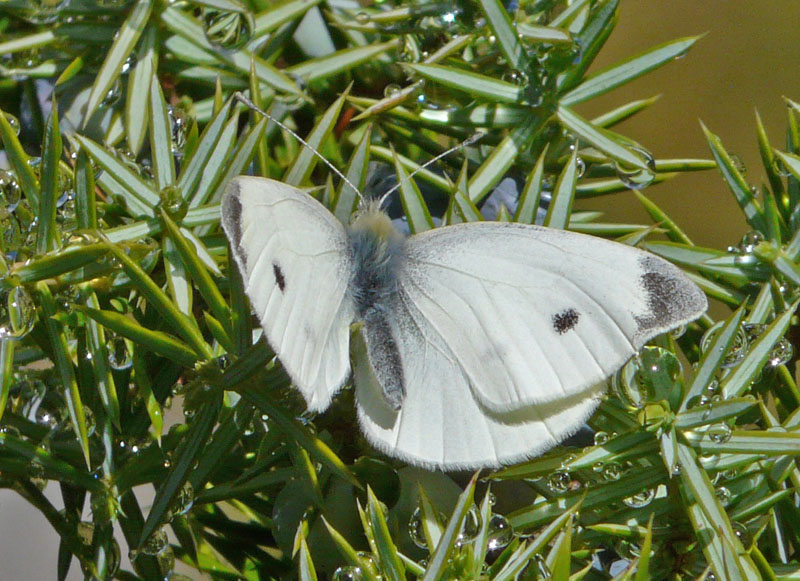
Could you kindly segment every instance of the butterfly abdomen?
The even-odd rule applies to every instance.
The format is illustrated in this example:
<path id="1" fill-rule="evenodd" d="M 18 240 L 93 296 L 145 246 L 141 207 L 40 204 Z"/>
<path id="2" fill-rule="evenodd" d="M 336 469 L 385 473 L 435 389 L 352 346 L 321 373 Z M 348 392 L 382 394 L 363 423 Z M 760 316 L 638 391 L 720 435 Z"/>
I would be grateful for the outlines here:
<path id="1" fill-rule="evenodd" d="M 370 362 L 387 401 L 394 409 L 400 409 L 405 390 L 402 364 L 389 315 L 393 310 L 391 303 L 395 300 L 398 289 L 398 273 L 402 265 L 404 238 L 392 227 L 388 216 L 375 210 L 368 210 L 359 216 L 348 231 L 353 270 L 348 290 L 353 300 L 357 316 L 362 325 L 362 333 Z"/>

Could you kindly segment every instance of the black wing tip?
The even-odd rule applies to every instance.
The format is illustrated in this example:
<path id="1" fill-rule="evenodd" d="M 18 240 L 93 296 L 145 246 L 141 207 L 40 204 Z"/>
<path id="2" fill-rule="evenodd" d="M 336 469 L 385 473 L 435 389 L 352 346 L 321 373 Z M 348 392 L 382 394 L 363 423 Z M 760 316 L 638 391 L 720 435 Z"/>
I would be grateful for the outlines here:
<path id="1" fill-rule="evenodd" d="M 236 256 L 240 261 L 244 262 L 246 257 L 241 248 L 242 230 L 241 218 L 242 216 L 242 204 L 240 198 L 241 187 L 238 180 L 234 179 L 228 185 L 222 200 L 221 208 L 222 218 L 222 226 L 231 244 L 231 246 Z"/>
<path id="2" fill-rule="evenodd" d="M 676 266 L 655 256 L 644 256 L 640 262 L 641 269 L 640 283 L 648 298 L 648 312 L 642 316 L 636 316 L 638 334 L 646 340 L 699 318 L 709 308 L 706 294 Z"/>

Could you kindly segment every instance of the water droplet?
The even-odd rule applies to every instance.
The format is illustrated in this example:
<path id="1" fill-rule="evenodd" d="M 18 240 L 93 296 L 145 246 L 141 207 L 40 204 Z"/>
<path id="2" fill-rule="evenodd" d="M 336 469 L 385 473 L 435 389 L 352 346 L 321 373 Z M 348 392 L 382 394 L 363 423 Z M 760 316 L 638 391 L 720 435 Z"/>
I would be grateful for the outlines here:
<path id="1" fill-rule="evenodd" d="M 731 162 L 733 166 L 739 173 L 742 177 L 746 177 L 747 170 L 746 166 L 741 158 L 738 154 L 733 153 L 729 154 Z"/>
<path id="2" fill-rule="evenodd" d="M 17 81 L 24 81 L 29 78 L 28 71 L 40 65 L 43 59 L 40 50 L 35 47 L 30 49 L 16 51 L 10 54 L 0 55 L 0 60 L 4 66 L 8 69 L 8 74 L 11 79 Z"/>
<path id="3" fill-rule="evenodd" d="M 94 524 L 90 521 L 82 521 L 77 524 L 76 530 L 77 536 L 81 543 L 87 546 L 91 546 L 93 540 L 94 528 Z"/>
<path id="4" fill-rule="evenodd" d="M 18 136 L 21 129 L 21 125 L 19 119 L 15 116 L 9 113 L 3 113 L 6 119 L 14 133 Z"/>
<path id="5" fill-rule="evenodd" d="M 55 22 L 60 16 L 63 9 L 69 4 L 68 0 L 28 0 L 26 3 L 26 10 L 21 14 L 25 20 L 33 24 L 47 24 Z"/>
<path id="6" fill-rule="evenodd" d="M 162 528 L 157 530 L 145 541 L 140 550 L 142 554 L 152 555 L 156 555 L 167 547 L 169 546 L 167 534 L 165 530 Z"/>
<path id="7" fill-rule="evenodd" d="M 309 433 L 313 434 L 317 434 L 316 427 L 313 422 L 314 418 L 316 417 L 316 413 L 309 410 L 305 410 L 299 415 L 295 418 L 306 428 Z"/>
<path id="8" fill-rule="evenodd" d="M 670 336 L 674 339 L 678 339 L 684 335 L 687 329 L 687 324 L 683 324 L 673 329 L 669 332 Z"/>
<path id="9" fill-rule="evenodd" d="M 782 338 L 774 345 L 769 355 L 768 362 L 769 365 L 774 368 L 789 362 L 792 358 L 794 349 L 790 341 L 785 338 Z"/>
<path id="10" fill-rule="evenodd" d="M 635 146 L 631 146 L 628 148 L 641 155 L 645 162 L 647 169 L 638 167 L 628 168 L 618 162 L 614 161 L 615 170 L 618 177 L 625 187 L 634 190 L 640 190 L 651 184 L 654 180 L 656 176 L 656 167 L 655 160 L 650 152 L 642 148 Z"/>
<path id="11" fill-rule="evenodd" d="M 51 406 L 49 402 L 42 401 L 34 413 L 34 421 L 38 424 L 49 429 L 55 429 L 61 421 L 61 418 L 58 407 Z"/>
<path id="12" fill-rule="evenodd" d="M 29 481 L 41 491 L 45 489 L 47 485 L 47 476 L 44 467 L 38 457 L 34 457 L 28 464 L 28 475 Z M 40 445 L 39 450 L 47 454 L 47 447 L 44 445 Z"/>
<path id="13" fill-rule="evenodd" d="M 519 87 L 523 87 L 528 85 L 529 81 L 529 77 L 524 71 L 518 70 L 512 70 L 504 73 L 502 79 L 506 82 L 513 84 Z"/>
<path id="14" fill-rule="evenodd" d="M 2 202 L 5 206 L 8 212 L 14 212 L 16 209 L 21 199 L 21 189 L 15 175 L 11 172 L 6 170 L 0 170 L 0 195 L 2 195 Z"/>
<path id="15" fill-rule="evenodd" d="M 719 388 L 719 381 L 716 379 L 712 379 L 708 385 L 704 388 L 703 392 L 702 397 L 706 399 L 706 403 L 712 400 L 717 393 Z"/>
<path id="16" fill-rule="evenodd" d="M 615 462 L 610 462 L 604 466 L 602 470 L 603 478 L 607 481 L 616 481 L 620 479 L 623 474 L 623 469 L 621 465 Z"/>
<path id="17" fill-rule="evenodd" d="M 735 534 L 742 544 L 745 549 L 749 549 L 752 542 L 752 538 L 749 531 L 746 526 L 741 523 L 737 521 L 731 521 L 731 526 Z"/>
<path id="18" fill-rule="evenodd" d="M 57 209 L 57 218 L 59 222 L 64 227 L 74 228 L 74 223 L 76 215 L 75 192 L 71 189 L 61 190 L 62 191 L 56 203 Z M 71 235 L 70 232 L 64 232 L 64 236 L 68 237 Z"/>
<path id="19" fill-rule="evenodd" d="M 373 577 L 379 577 L 379 571 L 377 563 L 375 559 L 371 553 L 364 551 L 358 551 L 357 555 L 361 561 L 364 569 L 366 569 L 373 574 Z"/>
<path id="20" fill-rule="evenodd" d="M 21 228 L 17 219 L 4 208 L 0 207 L 0 230 L 2 230 L 2 248 L 5 252 L 6 259 L 10 262 L 16 261 L 21 258 L 21 251 L 24 252 Z"/>
<path id="21" fill-rule="evenodd" d="M 164 548 L 155 555 L 158 563 L 159 569 L 163 579 L 171 579 L 173 570 L 175 565 L 175 559 L 174 552 L 171 546 L 167 544 Z"/>
<path id="22" fill-rule="evenodd" d="M 634 357 L 618 372 L 613 376 L 612 385 L 614 391 L 621 401 L 632 408 L 642 408 L 650 394 L 647 393 L 647 387 L 642 380 L 640 372 L 640 364 L 637 358 Z"/>
<path id="23" fill-rule="evenodd" d="M 332 576 L 332 581 L 362 581 L 363 577 L 361 569 L 356 566 L 349 565 L 337 567 Z"/>
<path id="24" fill-rule="evenodd" d="M 647 489 L 622 500 L 624 504 L 632 508 L 643 508 L 651 503 L 655 496 L 655 489 Z"/>
<path id="25" fill-rule="evenodd" d="M 181 189 L 178 186 L 172 185 L 162 189 L 160 193 L 160 200 L 158 207 L 163 208 L 166 213 L 175 221 L 179 221 L 184 218 L 188 210 L 188 204 L 182 195 Z"/>
<path id="26" fill-rule="evenodd" d="M 466 514 L 462 526 L 457 538 L 457 544 L 461 545 L 471 541 L 475 538 L 480 531 L 482 524 L 480 513 L 476 507 L 472 505 Z"/>
<path id="27" fill-rule="evenodd" d="M 398 84 L 394 83 L 389 83 L 384 88 L 384 97 L 389 98 L 394 96 L 401 92 L 401 88 Z"/>
<path id="28" fill-rule="evenodd" d="M 405 35 L 403 38 L 403 44 L 399 54 L 399 60 L 406 62 L 419 62 L 420 58 L 420 53 L 416 38 L 412 35 Z"/>
<path id="29" fill-rule="evenodd" d="M 720 367 L 727 368 L 735 366 L 744 358 L 749 348 L 747 334 L 744 329 L 740 327 L 737 331 L 730 348 L 725 355 Z M 720 321 L 706 331 L 701 340 L 701 351 L 707 352 L 718 335 L 725 323 L 724 321 Z"/>
<path id="30" fill-rule="evenodd" d="M 0 425 L 0 434 L 5 435 L 16 437 L 20 437 L 21 434 L 18 428 L 8 425 Z"/>
<path id="31" fill-rule="evenodd" d="M 209 8 L 204 8 L 203 13 L 203 28 L 205 36 L 209 43 L 223 50 L 234 51 L 246 44 L 252 37 L 254 27 L 252 17 L 249 12 L 243 12 L 227 11 Z"/>
<path id="32" fill-rule="evenodd" d="M 572 479 L 569 473 L 565 471 L 560 470 L 550 474 L 547 480 L 547 485 L 550 490 L 555 493 L 560 494 L 567 492 L 570 488 Z"/>
<path id="33" fill-rule="evenodd" d="M 608 442 L 610 438 L 608 433 L 604 431 L 599 431 L 594 434 L 594 443 L 596 446 L 600 446 L 604 445 Z"/>
<path id="34" fill-rule="evenodd" d="M 766 329 L 768 325 L 757 323 L 746 323 L 741 326 L 747 338 L 748 346 L 757 341 Z"/>
<path id="35" fill-rule="evenodd" d="M 580 178 L 585 174 L 586 168 L 586 162 L 580 156 L 576 156 L 576 169 L 577 177 Z"/>
<path id="36" fill-rule="evenodd" d="M 120 336 L 113 335 L 108 342 L 108 362 L 112 369 L 121 371 L 131 368 L 133 363 L 127 344 L 124 338 Z"/>
<path id="37" fill-rule="evenodd" d="M 501 515 L 492 515 L 489 521 L 488 528 L 488 539 L 487 548 L 491 551 L 495 551 L 503 548 L 509 544 L 513 538 L 514 531 L 511 525 L 505 517 Z"/>
<path id="38" fill-rule="evenodd" d="M 371 20 L 371 16 L 366 12 L 360 11 L 355 15 L 355 19 L 357 23 L 364 25 L 368 24 Z"/>
<path id="39" fill-rule="evenodd" d="M 59 164 L 56 177 L 56 190 L 60 197 L 63 192 L 71 192 L 73 188 L 72 172 L 63 165 Z M 40 157 L 33 157 L 28 159 L 27 163 L 34 172 L 37 178 L 41 180 L 42 161 Z"/>
<path id="40" fill-rule="evenodd" d="M 36 313 L 35 305 L 27 290 L 23 287 L 19 286 L 0 290 L 0 340 L 16 340 L 24 337 L 33 329 Z"/>
<path id="41" fill-rule="evenodd" d="M 717 423 L 708 427 L 706 434 L 711 441 L 715 443 L 724 443 L 730 440 L 732 431 L 729 425 L 724 423 Z"/>
<path id="42" fill-rule="evenodd" d="M 89 407 L 84 405 L 84 423 L 88 436 L 92 436 L 96 428 L 96 421 L 94 413 Z M 70 423 L 70 429 L 72 426 Z"/>
<path id="43" fill-rule="evenodd" d="M 121 67 L 120 71 L 123 75 L 128 73 L 136 66 L 137 62 L 137 58 L 135 54 L 131 54 L 123 63 Z"/>
<path id="44" fill-rule="evenodd" d="M 778 176 L 783 177 L 790 177 L 791 173 L 781 158 L 775 155 L 772 162 L 772 167 L 774 171 Z"/>
<path id="45" fill-rule="evenodd" d="M 739 247 L 742 253 L 748 254 L 752 254 L 756 246 L 760 243 L 764 241 L 764 237 L 759 231 L 751 231 L 743 235 Z"/>
<path id="46" fill-rule="evenodd" d="M 544 580 L 548 580 L 552 579 L 552 574 L 543 555 L 537 553 L 525 566 L 518 574 L 516 578 L 517 581 L 526 581 L 542 579 Z"/>
<path id="47" fill-rule="evenodd" d="M 173 385 L 171 392 L 173 396 L 183 395 L 189 391 L 190 382 L 186 381 L 182 378 L 178 378 L 180 379 Z"/>
<path id="48" fill-rule="evenodd" d="M 174 156 L 182 157 L 186 144 L 186 136 L 189 124 L 189 117 L 186 111 L 182 108 L 178 107 L 168 106 L 167 109 L 171 132 L 171 151 Z"/>
<path id="49" fill-rule="evenodd" d="M 121 96 L 122 92 L 122 86 L 121 79 L 117 78 L 109 89 L 102 101 L 100 106 L 108 107 L 112 106 L 118 102 Z"/>
<path id="50" fill-rule="evenodd" d="M 112 578 L 119 567 L 121 558 L 120 549 L 116 540 L 112 538 L 107 547 L 107 552 L 105 556 L 107 578 Z M 82 544 L 88 547 L 92 545 L 95 527 L 93 523 L 89 521 L 82 521 L 77 524 L 76 531 L 78 537 Z M 90 569 L 81 564 L 81 568 L 84 574 L 86 579 L 95 579 L 95 577 L 89 577 Z"/>
<path id="51" fill-rule="evenodd" d="M 412 514 L 409 520 L 409 535 L 413 543 L 418 547 L 422 549 L 428 549 L 424 533 L 423 525 L 422 512 L 420 507 L 417 507 Z"/>
<path id="52" fill-rule="evenodd" d="M 171 513 L 171 517 L 187 515 L 193 505 L 195 497 L 193 488 L 191 482 L 185 482 L 174 503 Z"/>
<path id="53" fill-rule="evenodd" d="M 727 487 L 721 486 L 717 487 L 715 491 L 717 498 L 724 508 L 731 502 L 732 498 L 732 493 Z"/>
<path id="54" fill-rule="evenodd" d="M 670 387 L 680 376 L 681 367 L 675 355 L 669 351 L 660 347 L 646 346 L 640 350 L 638 355 L 630 360 L 613 378 L 612 383 L 615 392 L 623 402 L 636 409 L 642 409 L 647 402 L 668 398 L 670 393 L 656 393 Z"/>

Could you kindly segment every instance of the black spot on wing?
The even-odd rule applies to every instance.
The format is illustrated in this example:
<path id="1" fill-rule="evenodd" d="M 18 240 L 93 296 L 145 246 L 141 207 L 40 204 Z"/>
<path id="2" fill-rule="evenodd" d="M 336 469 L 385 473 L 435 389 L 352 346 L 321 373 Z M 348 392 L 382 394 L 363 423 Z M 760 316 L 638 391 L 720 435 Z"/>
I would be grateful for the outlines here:
<path id="1" fill-rule="evenodd" d="M 578 324 L 580 317 L 579 313 L 574 308 L 569 308 L 559 313 L 553 314 L 552 321 L 553 328 L 558 334 L 562 335 L 572 329 Z"/>
<path id="2" fill-rule="evenodd" d="M 281 292 L 285 292 L 286 282 L 285 277 L 282 270 L 277 262 L 273 262 L 273 271 L 276 282 Z"/>

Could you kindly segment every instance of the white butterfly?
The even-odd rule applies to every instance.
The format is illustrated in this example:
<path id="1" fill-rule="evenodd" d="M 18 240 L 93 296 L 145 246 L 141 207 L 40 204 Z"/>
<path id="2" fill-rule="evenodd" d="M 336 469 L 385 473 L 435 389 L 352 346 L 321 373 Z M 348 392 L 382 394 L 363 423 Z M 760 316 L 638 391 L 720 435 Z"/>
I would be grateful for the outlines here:
<path id="1" fill-rule="evenodd" d="M 571 232 L 513 223 L 479 222 L 438 228 L 405 238 L 393 228 L 388 217 L 374 209 L 363 211 L 347 229 L 322 204 L 298 189 L 270 179 L 238 176 L 229 185 L 222 206 L 222 222 L 246 286 L 246 291 L 270 344 L 312 411 L 324 411 L 351 374 L 351 326 L 360 323 L 353 335 L 353 374 L 360 424 L 369 441 L 381 451 L 420 466 L 456 469 L 499 466 L 540 454 L 577 430 L 598 405 L 602 383 L 653 337 L 697 318 L 708 308 L 704 293 L 676 267 L 653 255 L 625 245 Z"/>

